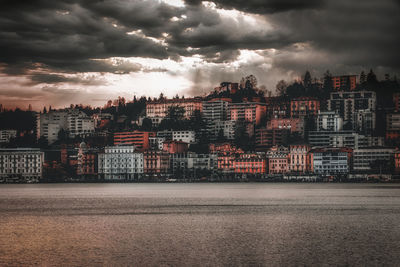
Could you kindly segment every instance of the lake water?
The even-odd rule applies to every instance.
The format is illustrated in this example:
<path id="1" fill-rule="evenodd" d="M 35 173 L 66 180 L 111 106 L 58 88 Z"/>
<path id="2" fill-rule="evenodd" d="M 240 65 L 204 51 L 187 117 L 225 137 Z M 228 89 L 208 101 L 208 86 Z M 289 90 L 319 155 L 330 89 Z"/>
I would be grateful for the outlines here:
<path id="1" fill-rule="evenodd" d="M 0 185 L 0 266 L 44 265 L 49 266 L 127 266 L 296 266 L 303 265 L 400 266 L 400 186 L 393 184 L 310 184 L 228 183 L 224 184 L 76 184 Z"/>

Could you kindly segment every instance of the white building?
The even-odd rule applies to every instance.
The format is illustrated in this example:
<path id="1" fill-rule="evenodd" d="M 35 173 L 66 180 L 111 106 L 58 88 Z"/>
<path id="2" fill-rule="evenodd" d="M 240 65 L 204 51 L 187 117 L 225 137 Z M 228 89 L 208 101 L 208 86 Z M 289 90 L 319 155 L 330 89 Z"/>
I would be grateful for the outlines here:
<path id="1" fill-rule="evenodd" d="M 386 119 L 386 129 L 389 131 L 400 131 L 400 113 L 389 113 L 391 114 L 387 114 Z"/>
<path id="2" fill-rule="evenodd" d="M 351 150 L 344 148 L 339 149 L 331 148 L 322 148 L 320 149 L 315 149 L 310 152 L 312 155 L 312 160 L 313 172 L 316 174 L 324 174 L 328 175 L 343 174 L 348 174 L 350 170 L 350 156 Z"/>
<path id="3" fill-rule="evenodd" d="M 194 131 L 173 131 L 172 134 L 172 140 L 177 141 L 181 141 L 189 144 L 193 144 L 196 142 L 195 133 Z"/>
<path id="4" fill-rule="evenodd" d="M 149 145 L 151 149 L 156 150 L 162 150 L 163 148 L 164 141 L 167 140 L 163 137 L 149 137 Z"/>
<path id="5" fill-rule="evenodd" d="M 64 109 L 66 110 L 54 111 L 49 111 L 48 113 L 38 114 L 37 119 L 37 138 L 40 138 L 42 136 L 46 137 L 50 144 L 55 142 L 58 138 L 58 134 L 61 129 L 68 131 L 69 137 L 74 138 L 72 137 L 83 135 L 87 135 L 94 132 L 95 127 L 95 123 L 94 119 L 88 116 L 83 112 L 79 110 L 75 109 Z"/>
<path id="6" fill-rule="evenodd" d="M 355 149 L 353 152 L 353 170 L 356 171 L 369 171 L 373 168 L 371 168 L 371 164 L 376 161 L 387 162 L 388 162 L 394 158 L 394 155 L 397 149 L 385 147 L 371 147 L 369 148 L 363 148 Z"/>
<path id="7" fill-rule="evenodd" d="M 193 152 L 188 152 L 186 153 L 181 153 L 171 154 L 171 168 L 174 173 L 179 170 L 183 171 L 184 170 L 192 171 L 197 170 L 208 170 L 212 171 L 217 169 L 218 162 L 217 161 L 217 154 L 197 154 Z"/>
<path id="8" fill-rule="evenodd" d="M 375 129 L 376 123 L 376 113 L 373 111 L 366 109 L 368 110 L 358 110 L 354 112 L 354 117 L 353 121 L 354 121 L 353 129 L 357 131 L 368 133 L 373 133 L 371 132 Z"/>
<path id="9" fill-rule="evenodd" d="M 27 148 L 16 148 L 12 149 L 0 149 L 0 182 L 38 182 L 42 177 L 42 173 L 44 158 L 44 153 L 39 150 L 41 149 Z"/>
<path id="10" fill-rule="evenodd" d="M 134 152 L 135 150 L 134 146 L 109 146 L 111 147 L 106 147 L 104 153 L 99 154 L 98 159 L 98 172 L 100 177 L 106 180 L 130 180 L 140 178 L 144 172 L 144 162 L 143 153 Z"/>
<path id="11" fill-rule="evenodd" d="M 229 106 L 229 102 L 221 100 L 216 100 L 218 101 L 207 101 L 203 102 L 203 118 L 209 122 L 215 121 L 219 120 L 219 121 L 228 119 L 227 118 L 227 117 Z"/>
<path id="12" fill-rule="evenodd" d="M 342 119 L 337 111 L 320 111 L 318 112 L 317 123 L 317 130 L 320 131 L 324 130 L 333 131 L 341 131 L 343 128 L 343 119 Z"/>
<path id="13" fill-rule="evenodd" d="M 0 130 L 0 143 L 7 143 L 9 142 L 11 138 L 15 138 L 17 133 L 17 131 L 15 130 Z"/>
<path id="14" fill-rule="evenodd" d="M 368 110 L 372 112 L 376 112 L 376 93 L 372 91 L 344 91 L 340 92 L 335 92 L 331 93 L 328 103 L 329 110 L 336 110 L 343 119 L 344 123 L 350 123 L 354 126 L 357 125 L 355 119 L 357 117 L 355 113 L 359 110 Z"/>
<path id="15" fill-rule="evenodd" d="M 379 146 L 384 146 L 384 137 L 363 135 L 358 133 L 354 131 L 340 131 L 336 132 L 330 131 L 309 131 L 308 141 L 310 145 L 320 147 L 347 147 L 355 149 L 359 148 Z"/>
<path id="16" fill-rule="evenodd" d="M 67 130 L 69 131 L 69 136 L 73 138 L 73 137 L 82 135 L 86 135 L 91 133 L 94 132 L 95 126 L 94 120 L 83 112 L 75 109 L 69 109 L 67 118 L 68 126 Z"/>

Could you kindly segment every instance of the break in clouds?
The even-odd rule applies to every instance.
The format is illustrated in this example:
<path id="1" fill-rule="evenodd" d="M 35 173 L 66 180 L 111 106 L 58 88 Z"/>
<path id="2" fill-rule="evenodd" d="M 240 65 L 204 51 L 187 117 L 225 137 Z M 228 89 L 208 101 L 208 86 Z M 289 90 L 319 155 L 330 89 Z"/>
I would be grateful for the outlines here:
<path id="1" fill-rule="evenodd" d="M 397 27 L 400 23 L 400 2 L 393 0 L 369 0 L 363 1 L 329 0 L 308 1 L 272 0 L 259 1 L 219 0 L 207 2 L 196 0 L 179 1 L 133 0 L 129 1 L 115 0 L 98 1 L 94 0 L 33 0 L 29 1 L 2 1 L 0 12 L 0 99 L 3 104 L 23 106 L 30 102 L 35 108 L 50 103 L 56 106 L 66 106 L 72 103 L 104 104 L 107 99 L 120 95 L 131 98 L 133 94 L 155 96 L 162 92 L 168 96 L 179 94 L 192 95 L 205 93 L 223 81 L 239 81 L 241 77 L 253 74 L 258 78 L 260 84 L 273 91 L 278 80 L 284 79 L 289 82 L 303 74 L 307 69 L 317 78 L 328 69 L 335 74 L 358 74 L 363 70 L 373 69 L 381 77 L 384 73 L 399 74 L 399 54 L 400 40 Z"/>

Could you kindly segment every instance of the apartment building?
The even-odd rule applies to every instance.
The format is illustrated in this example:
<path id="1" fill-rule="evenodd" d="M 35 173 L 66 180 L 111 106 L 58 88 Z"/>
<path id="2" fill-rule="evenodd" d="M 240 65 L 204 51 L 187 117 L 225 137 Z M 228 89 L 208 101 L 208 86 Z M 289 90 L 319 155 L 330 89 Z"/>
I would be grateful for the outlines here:
<path id="1" fill-rule="evenodd" d="M 9 142 L 11 138 L 15 138 L 17 134 L 17 131 L 15 130 L 10 130 L 4 129 L 6 130 L 0 130 L 0 143 L 7 143 Z"/>
<path id="2" fill-rule="evenodd" d="M 114 144 L 115 146 L 120 145 L 134 145 L 137 150 L 142 150 L 140 151 L 146 150 L 150 148 L 150 143 L 149 138 L 151 137 L 155 137 L 157 133 L 153 132 L 143 131 L 129 131 L 127 132 L 118 132 L 114 133 Z"/>
<path id="3" fill-rule="evenodd" d="M 142 153 L 135 152 L 135 146 L 109 146 L 104 148 L 104 153 L 100 153 L 98 156 L 98 173 L 100 177 L 106 180 L 114 180 L 118 181 L 125 180 L 132 180 L 140 178 L 144 172 L 144 159 Z"/>
<path id="4" fill-rule="evenodd" d="M 194 114 L 195 110 L 202 111 L 202 99 L 190 98 L 188 99 L 169 99 L 157 101 L 153 101 L 146 104 L 146 117 L 165 117 L 169 108 L 175 106 L 184 108 L 185 111 L 184 116 L 187 120 Z"/>
<path id="5" fill-rule="evenodd" d="M 5 149 L 0 149 L 0 182 L 38 182 L 42 178 L 42 174 L 44 159 L 44 153 L 39 150 L 41 149 L 31 148 L 9 148 Z"/>
<path id="6" fill-rule="evenodd" d="M 332 85 L 334 89 L 334 90 L 338 91 L 343 90 L 349 90 L 351 91 L 355 89 L 356 88 L 357 76 L 358 75 L 343 75 L 339 76 L 333 76 L 332 79 Z"/>
<path id="7" fill-rule="evenodd" d="M 264 103 L 248 102 L 244 102 L 242 103 L 230 103 L 229 105 L 228 120 L 248 122 L 258 125 L 260 124 L 263 118 L 265 118 L 266 114 L 266 106 Z"/>
<path id="8" fill-rule="evenodd" d="M 312 165 L 311 170 L 316 174 L 336 175 L 339 174 L 344 175 L 349 173 L 351 169 L 351 163 L 352 149 L 346 148 L 318 148 L 310 150 L 310 154 L 311 163 Z"/>
<path id="9" fill-rule="evenodd" d="M 291 117 L 301 117 L 313 115 L 317 115 L 319 110 L 320 110 L 320 103 L 317 99 L 309 97 L 299 97 L 301 98 L 296 98 L 291 100 L 290 103 L 290 111 Z"/>
<path id="10" fill-rule="evenodd" d="M 332 131 L 337 132 L 342 130 L 343 128 L 343 120 L 340 116 L 338 112 L 339 111 L 318 111 L 317 121 L 316 125 L 317 127 L 317 131 Z"/>
<path id="11" fill-rule="evenodd" d="M 367 110 L 371 112 L 376 112 L 376 93 L 372 91 L 354 91 L 352 92 L 337 92 L 331 93 L 330 98 L 328 101 L 328 109 L 332 111 L 338 111 L 339 114 L 343 119 L 344 124 L 349 123 L 354 127 L 358 124 L 356 120 L 357 116 L 357 111 L 362 110 Z"/>

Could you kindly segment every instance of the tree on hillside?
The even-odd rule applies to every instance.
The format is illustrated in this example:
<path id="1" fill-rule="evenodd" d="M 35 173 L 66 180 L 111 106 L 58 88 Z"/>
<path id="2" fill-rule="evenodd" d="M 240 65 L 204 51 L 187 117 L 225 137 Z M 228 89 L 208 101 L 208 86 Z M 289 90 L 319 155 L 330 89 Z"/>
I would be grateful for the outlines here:
<path id="1" fill-rule="evenodd" d="M 304 76 L 303 83 L 305 88 L 310 88 L 311 84 L 312 84 L 312 80 L 310 72 L 307 70 Z"/>
<path id="2" fill-rule="evenodd" d="M 277 83 L 276 88 L 277 94 L 278 96 L 282 96 L 285 95 L 287 87 L 288 87 L 287 83 L 283 80 L 281 80 Z"/>

